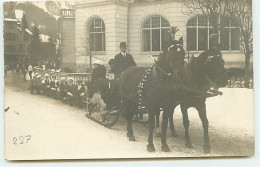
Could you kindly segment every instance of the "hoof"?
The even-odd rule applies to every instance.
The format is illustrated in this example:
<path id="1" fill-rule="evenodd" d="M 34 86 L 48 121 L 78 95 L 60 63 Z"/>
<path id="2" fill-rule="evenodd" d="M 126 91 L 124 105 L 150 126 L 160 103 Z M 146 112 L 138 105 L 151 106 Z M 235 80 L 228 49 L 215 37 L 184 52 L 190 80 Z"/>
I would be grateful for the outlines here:
<path id="1" fill-rule="evenodd" d="M 166 152 L 170 152 L 170 150 L 168 146 L 169 145 L 164 145 L 160 148 L 162 148 L 162 151 Z"/>
<path id="2" fill-rule="evenodd" d="M 204 151 L 204 153 L 210 153 L 210 148 L 209 143 L 208 145 L 204 145 L 203 149 Z"/>
<path id="3" fill-rule="evenodd" d="M 136 141 L 134 136 L 133 134 L 130 138 L 129 136 L 129 141 L 134 141 L 132 142 Z"/>
<path id="4" fill-rule="evenodd" d="M 186 142 L 185 147 L 186 145 L 186 148 L 192 149 L 193 147 L 191 143 L 190 142 Z"/>
<path id="5" fill-rule="evenodd" d="M 155 150 L 154 145 L 152 145 L 148 144 L 147 147 L 147 151 L 150 152 L 155 152 Z"/>
<path id="6" fill-rule="evenodd" d="M 177 137 L 178 136 L 176 132 L 174 131 L 175 132 L 171 132 L 171 136 L 173 137 Z"/>
<path id="7" fill-rule="evenodd" d="M 157 132 L 156 135 L 156 137 L 161 138 L 162 135 L 161 132 Z"/>

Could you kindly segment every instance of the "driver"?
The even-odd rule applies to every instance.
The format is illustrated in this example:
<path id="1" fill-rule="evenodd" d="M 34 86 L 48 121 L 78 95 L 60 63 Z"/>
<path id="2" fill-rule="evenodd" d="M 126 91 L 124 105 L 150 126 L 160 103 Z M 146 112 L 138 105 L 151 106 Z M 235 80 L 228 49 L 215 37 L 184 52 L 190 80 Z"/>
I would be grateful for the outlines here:
<path id="1" fill-rule="evenodd" d="M 120 45 L 120 50 L 121 52 L 115 56 L 115 58 L 110 60 L 109 62 L 110 68 L 111 66 L 111 71 L 115 74 L 115 78 L 119 78 L 119 77 L 123 71 L 132 66 L 136 66 L 136 64 L 131 54 L 127 53 L 126 51 L 127 49 L 126 42 L 121 42 Z"/>

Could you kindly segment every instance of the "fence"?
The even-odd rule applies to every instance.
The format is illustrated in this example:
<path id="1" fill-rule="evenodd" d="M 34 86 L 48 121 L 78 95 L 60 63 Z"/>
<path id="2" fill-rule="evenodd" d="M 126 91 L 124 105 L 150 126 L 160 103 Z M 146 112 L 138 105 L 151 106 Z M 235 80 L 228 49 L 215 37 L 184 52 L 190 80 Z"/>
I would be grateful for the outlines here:
<path id="1" fill-rule="evenodd" d="M 67 79 L 70 77 L 74 79 L 74 83 L 76 83 L 77 80 L 85 81 L 90 82 L 91 80 L 91 73 L 68 73 L 57 71 L 51 70 L 47 70 L 36 67 L 34 67 L 34 73 L 38 73 L 39 74 L 44 78 L 45 74 L 49 74 L 50 76 L 50 78 L 55 75 L 59 81 L 62 78 L 60 77 L 65 77 Z"/>

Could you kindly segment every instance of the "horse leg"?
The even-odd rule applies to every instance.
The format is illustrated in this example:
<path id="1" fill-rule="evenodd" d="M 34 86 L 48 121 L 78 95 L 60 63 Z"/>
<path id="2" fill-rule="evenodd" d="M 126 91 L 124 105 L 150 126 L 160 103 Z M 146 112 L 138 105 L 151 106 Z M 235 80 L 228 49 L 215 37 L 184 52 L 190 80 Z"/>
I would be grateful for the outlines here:
<path id="1" fill-rule="evenodd" d="M 189 121 L 187 109 L 189 108 L 182 106 L 184 105 L 180 105 L 182 113 L 183 119 L 183 125 L 185 129 L 185 138 L 186 142 L 185 145 L 186 147 L 192 149 L 190 148 L 194 148 L 193 147 L 190 141 L 189 130 Z"/>
<path id="2" fill-rule="evenodd" d="M 169 114 L 172 112 L 168 109 L 170 108 L 165 108 L 167 109 L 162 109 L 164 110 L 163 112 L 162 127 L 162 135 L 161 139 L 162 147 L 161 146 L 162 150 L 162 151 L 166 152 L 170 152 L 170 150 L 167 144 L 166 140 L 166 136 L 168 125 Z"/>
<path id="3" fill-rule="evenodd" d="M 133 111 L 129 110 L 131 109 L 126 109 L 125 115 L 127 120 L 127 136 L 129 139 L 129 141 L 135 141 L 135 137 L 134 136 L 132 127 L 133 115 L 134 115 Z"/>
<path id="4" fill-rule="evenodd" d="M 155 150 L 153 142 L 153 133 L 155 126 L 155 115 L 154 111 L 149 111 L 149 131 L 148 140 L 147 151 L 152 152 L 156 151 Z"/>
<path id="5" fill-rule="evenodd" d="M 172 138 L 173 137 L 177 137 L 177 134 L 175 130 L 173 120 L 174 111 L 173 109 L 173 113 L 169 118 L 170 127 L 171 133 Z M 175 109 L 175 108 L 174 107 L 174 109 Z"/>
<path id="6" fill-rule="evenodd" d="M 156 137 L 161 137 L 161 131 L 159 127 L 160 127 L 160 108 L 158 108 L 155 112 L 156 123 L 155 121 L 156 125 Z"/>
<path id="7" fill-rule="evenodd" d="M 210 153 L 210 146 L 209 142 L 208 127 L 209 125 L 206 113 L 206 104 L 204 103 L 202 104 L 196 108 L 198 111 L 200 118 L 202 122 L 204 133 L 204 144 L 203 149 L 205 153 Z"/>

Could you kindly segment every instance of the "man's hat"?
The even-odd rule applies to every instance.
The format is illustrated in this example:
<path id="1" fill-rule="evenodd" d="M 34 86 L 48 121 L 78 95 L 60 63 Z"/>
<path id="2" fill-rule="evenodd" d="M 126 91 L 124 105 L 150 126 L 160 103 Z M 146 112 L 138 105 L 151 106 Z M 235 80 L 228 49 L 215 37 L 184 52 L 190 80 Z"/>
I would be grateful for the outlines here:
<path id="1" fill-rule="evenodd" d="M 122 47 L 126 48 L 126 42 L 121 42 L 120 45 L 120 47 Z"/>

